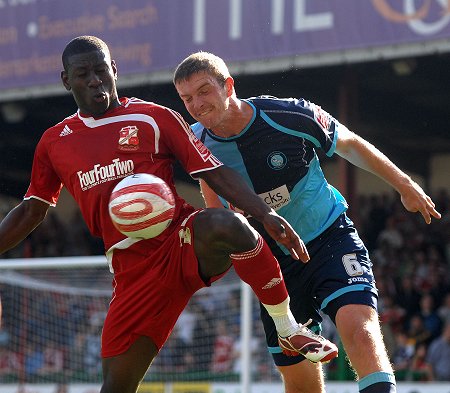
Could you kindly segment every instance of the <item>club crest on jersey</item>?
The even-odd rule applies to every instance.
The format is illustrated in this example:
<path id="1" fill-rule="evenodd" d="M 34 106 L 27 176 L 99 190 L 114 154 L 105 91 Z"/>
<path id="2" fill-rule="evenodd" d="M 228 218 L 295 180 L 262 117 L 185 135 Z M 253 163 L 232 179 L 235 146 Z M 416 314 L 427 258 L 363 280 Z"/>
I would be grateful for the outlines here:
<path id="1" fill-rule="evenodd" d="M 118 147 L 121 150 L 137 150 L 139 147 L 138 128 L 135 126 L 127 126 L 122 128 L 119 132 L 119 136 Z"/>
<path id="2" fill-rule="evenodd" d="M 270 153 L 268 157 L 267 158 L 267 162 L 270 168 L 274 170 L 280 170 L 284 168 L 286 166 L 287 162 L 287 158 L 285 154 L 279 151 L 275 151 L 271 153 Z"/>

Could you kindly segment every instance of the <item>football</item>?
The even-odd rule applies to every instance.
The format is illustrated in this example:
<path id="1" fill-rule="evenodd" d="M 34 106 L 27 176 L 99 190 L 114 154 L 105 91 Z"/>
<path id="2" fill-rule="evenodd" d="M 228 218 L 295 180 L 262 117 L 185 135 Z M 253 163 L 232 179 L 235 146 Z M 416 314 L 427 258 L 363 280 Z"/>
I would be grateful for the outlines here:
<path id="1" fill-rule="evenodd" d="M 155 175 L 141 173 L 128 176 L 120 181 L 114 188 L 109 199 L 109 213 L 115 227 L 123 234 L 129 237 L 146 239 L 153 238 L 161 234 L 170 224 L 173 218 L 175 209 L 175 198 L 169 186 L 161 179 Z"/>

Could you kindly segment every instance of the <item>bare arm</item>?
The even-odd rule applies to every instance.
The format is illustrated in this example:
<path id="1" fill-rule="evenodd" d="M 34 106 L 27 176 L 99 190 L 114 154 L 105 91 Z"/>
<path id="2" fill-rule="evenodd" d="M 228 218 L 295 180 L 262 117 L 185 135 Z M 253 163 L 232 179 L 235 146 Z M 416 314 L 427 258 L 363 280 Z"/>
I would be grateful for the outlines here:
<path id="1" fill-rule="evenodd" d="M 201 179 L 200 180 L 200 187 L 201 191 L 205 204 L 206 208 L 219 208 L 224 207 L 219 198 L 217 194 L 210 188 L 206 182 Z"/>
<path id="2" fill-rule="evenodd" d="M 23 200 L 20 204 L 10 211 L 0 224 L 0 254 L 1 254 L 14 247 L 27 237 L 42 221 L 45 217 L 49 207 L 50 206 L 46 203 L 36 199 Z"/>
<path id="3" fill-rule="evenodd" d="M 435 204 L 419 185 L 415 182 L 406 174 L 397 167 L 393 162 L 374 146 L 364 139 L 342 126 L 339 130 L 339 135 L 336 147 L 336 153 L 354 165 L 372 173 L 379 177 L 392 186 L 400 194 L 402 203 L 407 210 L 411 212 L 420 212 L 428 225 L 432 216 L 439 219 L 442 215 L 435 208 Z"/>
<path id="4" fill-rule="evenodd" d="M 216 169 L 200 173 L 199 175 L 216 194 L 220 195 L 235 206 L 249 214 L 264 225 L 265 229 L 273 239 L 282 244 L 289 250 L 293 258 L 306 262 L 309 260 L 309 255 L 303 242 L 287 221 L 279 215 L 272 209 L 256 194 L 249 187 L 237 172 L 225 166 L 222 166 Z"/>

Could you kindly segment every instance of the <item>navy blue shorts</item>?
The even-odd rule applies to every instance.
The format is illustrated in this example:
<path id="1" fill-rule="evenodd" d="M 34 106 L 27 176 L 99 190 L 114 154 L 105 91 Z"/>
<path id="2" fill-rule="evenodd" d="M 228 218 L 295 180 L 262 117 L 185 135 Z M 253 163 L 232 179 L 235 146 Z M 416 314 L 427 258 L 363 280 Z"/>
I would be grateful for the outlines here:
<path id="1" fill-rule="evenodd" d="M 318 237 L 307 244 L 310 260 L 307 264 L 294 260 L 288 255 L 270 245 L 280 263 L 290 298 L 291 309 L 298 323 L 306 323 L 310 318 L 314 321 L 308 327 L 317 333 L 320 333 L 320 324 L 322 320 L 319 311 L 325 312 L 334 323 L 337 310 L 342 306 L 350 304 L 361 304 L 368 305 L 376 309 L 378 296 L 369 255 L 352 222 L 346 215 L 342 214 L 335 222 Z M 269 350 L 273 357 L 276 365 L 283 366 L 297 363 L 305 359 L 303 356 L 291 357 L 283 355 L 278 345 L 277 334 L 273 321 L 265 309 L 261 306 L 261 318 L 263 323 Z"/>

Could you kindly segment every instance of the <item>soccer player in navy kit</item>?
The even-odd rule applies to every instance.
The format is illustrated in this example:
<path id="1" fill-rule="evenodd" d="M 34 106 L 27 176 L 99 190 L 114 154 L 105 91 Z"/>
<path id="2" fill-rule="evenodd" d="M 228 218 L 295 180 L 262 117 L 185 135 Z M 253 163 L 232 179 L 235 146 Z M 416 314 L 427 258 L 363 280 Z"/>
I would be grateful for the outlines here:
<path id="1" fill-rule="evenodd" d="M 377 291 L 367 251 L 351 221 L 346 214 L 347 204 L 340 192 L 325 180 L 315 149 L 322 149 L 328 157 L 336 153 L 354 164 L 379 176 L 397 190 L 406 209 L 412 212 L 420 212 L 428 224 L 432 217 L 440 218 L 433 202 L 415 182 L 372 145 L 349 130 L 317 105 L 302 99 L 281 99 L 265 96 L 241 100 L 235 95 L 234 82 L 224 61 L 215 55 L 205 52 L 198 52 L 184 59 L 175 70 L 173 81 L 178 93 L 190 115 L 197 121 L 192 127 L 196 135 L 222 162 L 238 171 L 259 196 L 293 226 L 307 245 L 311 259 L 308 265 L 296 265 L 283 246 L 268 238 L 260 224 L 249 217 L 250 222 L 264 236 L 280 263 L 291 299 L 291 307 L 298 321 L 303 323 L 312 318 L 311 328 L 321 322 L 319 310 L 325 312 L 335 323 L 351 363 L 357 374 L 360 393 L 392 393 L 396 391 L 394 374 L 384 345 L 377 314 Z M 269 349 L 282 375 L 287 393 L 316 393 L 325 391 L 321 365 L 302 361 L 302 355 L 290 357 L 281 352 L 286 343 L 279 339 L 266 312 L 260 309 Z M 200 181 L 207 207 L 233 206 L 212 191 L 204 182 Z"/>

